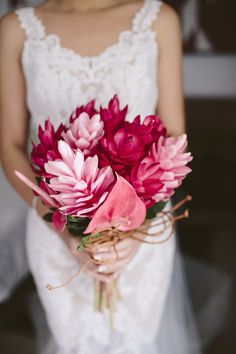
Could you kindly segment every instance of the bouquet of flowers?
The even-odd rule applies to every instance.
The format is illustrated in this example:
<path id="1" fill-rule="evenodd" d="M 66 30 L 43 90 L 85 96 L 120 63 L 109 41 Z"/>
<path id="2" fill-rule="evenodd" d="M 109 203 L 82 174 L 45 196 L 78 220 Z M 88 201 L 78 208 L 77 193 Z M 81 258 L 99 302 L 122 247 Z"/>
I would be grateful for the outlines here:
<path id="1" fill-rule="evenodd" d="M 192 159 L 191 152 L 186 152 L 187 142 L 186 134 L 176 137 L 169 137 L 160 117 L 153 115 L 146 116 L 142 122 L 139 114 L 130 122 L 126 121 L 128 105 L 121 109 L 118 97 L 116 94 L 109 102 L 108 107 L 100 106 L 99 110 L 95 109 L 95 99 L 77 108 L 68 119 L 68 125 L 62 124 L 56 130 L 49 118 L 45 121 L 44 127 L 38 126 L 38 133 L 39 143 L 32 141 L 31 166 L 36 176 L 36 184 L 31 181 L 19 171 L 15 171 L 16 175 L 34 191 L 51 210 L 43 218 L 52 222 L 56 230 L 61 232 L 67 227 L 69 232 L 80 237 L 80 244 L 79 248 L 89 252 L 90 247 L 97 248 L 107 245 L 115 247 L 118 241 L 126 237 L 133 237 L 141 242 L 160 243 L 164 239 L 158 239 L 166 229 L 170 230 L 167 239 L 172 235 L 174 220 L 187 216 L 187 210 L 183 215 L 174 216 L 174 210 L 191 197 L 186 198 L 168 211 L 163 210 L 167 202 L 181 184 L 184 178 L 191 170 L 187 165 Z M 116 282 L 104 285 L 100 280 L 95 283 L 96 293 L 96 308 L 100 310 L 107 306 L 112 312 L 116 295 Z M 148 231 L 151 225 L 161 226 L 159 232 L 152 233 Z"/>

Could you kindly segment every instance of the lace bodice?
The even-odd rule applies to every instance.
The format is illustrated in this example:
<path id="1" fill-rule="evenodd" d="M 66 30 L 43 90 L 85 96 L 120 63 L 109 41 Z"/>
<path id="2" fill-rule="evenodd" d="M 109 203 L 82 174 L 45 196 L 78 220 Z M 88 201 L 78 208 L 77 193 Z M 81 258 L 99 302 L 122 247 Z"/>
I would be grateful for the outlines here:
<path id="1" fill-rule="evenodd" d="M 106 105 L 113 94 L 117 93 L 120 98 L 121 105 L 129 104 L 128 119 L 132 120 L 139 113 L 143 117 L 148 114 L 155 113 L 158 98 L 157 77 L 157 68 L 158 46 L 156 38 L 156 32 L 150 28 L 160 9 L 162 2 L 153 0 L 144 0 L 143 4 L 133 17 L 131 29 L 120 32 L 117 42 L 107 47 L 103 52 L 96 56 L 82 56 L 78 53 L 61 45 L 59 36 L 54 34 L 47 34 L 43 22 L 37 17 L 33 7 L 19 8 L 16 13 L 26 34 L 22 56 L 22 63 L 27 85 L 27 102 L 31 117 L 32 133 L 34 137 L 38 124 L 44 121 L 49 116 L 56 125 L 68 119 L 68 117 L 77 106 L 95 98 L 97 107 L 101 104 Z"/>

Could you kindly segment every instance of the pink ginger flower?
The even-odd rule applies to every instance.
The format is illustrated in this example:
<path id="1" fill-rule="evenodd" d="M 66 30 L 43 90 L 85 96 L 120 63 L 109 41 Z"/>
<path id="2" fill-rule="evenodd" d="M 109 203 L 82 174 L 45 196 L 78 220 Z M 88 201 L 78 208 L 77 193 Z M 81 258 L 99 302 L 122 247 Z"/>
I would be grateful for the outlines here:
<path id="1" fill-rule="evenodd" d="M 51 160 L 55 160 L 55 159 L 60 157 L 57 146 L 57 141 L 62 138 L 62 132 L 66 130 L 66 128 L 62 123 L 55 132 L 54 127 L 49 117 L 45 122 L 44 130 L 39 124 L 38 132 L 38 136 L 40 143 L 37 145 L 32 141 L 33 148 L 31 154 L 31 166 L 33 170 L 37 175 L 46 177 L 50 177 L 50 174 L 46 173 L 44 166 L 45 163 Z"/>
<path id="2" fill-rule="evenodd" d="M 131 170 L 130 181 L 139 196 L 145 203 L 146 207 L 150 207 L 157 202 L 169 200 L 167 199 L 174 194 L 174 190 L 181 185 L 182 181 L 191 170 L 187 165 L 193 158 L 190 152 L 184 152 L 187 146 L 187 135 L 185 134 L 178 137 L 169 137 L 165 138 L 161 136 L 157 143 L 153 144 L 149 155 L 142 160 L 141 163 L 137 163 Z"/>
<path id="3" fill-rule="evenodd" d="M 70 145 L 70 147 L 76 150 L 78 148 L 86 155 L 90 154 L 91 150 L 97 145 L 103 134 L 103 122 L 102 122 L 99 114 L 97 113 L 90 117 L 88 113 L 82 112 L 79 116 L 72 121 L 68 130 L 62 133 L 62 136 L 66 142 Z"/>
<path id="4" fill-rule="evenodd" d="M 45 168 L 46 172 L 53 176 L 50 180 L 49 187 L 56 192 L 59 192 L 56 194 L 51 194 L 50 197 L 55 199 L 60 206 L 59 211 L 65 215 L 71 215 L 81 217 L 92 217 L 95 212 L 98 208 L 105 200 L 115 182 L 115 178 L 111 167 L 98 168 L 98 157 L 96 156 L 85 158 L 81 150 L 74 151 L 66 142 L 60 140 L 58 143 L 58 148 L 61 158 L 54 161 L 50 161 L 45 164 Z"/>
<path id="5" fill-rule="evenodd" d="M 95 109 L 95 101 L 94 99 L 90 101 L 85 105 L 78 106 L 72 114 L 71 113 L 70 119 L 70 123 L 73 123 L 74 120 L 80 116 L 80 114 L 84 112 L 88 114 L 90 118 L 99 112 Z"/>

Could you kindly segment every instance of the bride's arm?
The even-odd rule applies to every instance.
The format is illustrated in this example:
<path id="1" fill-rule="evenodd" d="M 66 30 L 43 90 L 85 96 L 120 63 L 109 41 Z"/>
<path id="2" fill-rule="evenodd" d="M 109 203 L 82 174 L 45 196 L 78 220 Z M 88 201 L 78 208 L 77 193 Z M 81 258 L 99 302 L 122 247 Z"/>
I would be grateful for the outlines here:
<path id="1" fill-rule="evenodd" d="M 9 13 L 0 19 L 0 110 L 0 150 L 1 164 L 4 172 L 7 178 L 13 187 L 29 206 L 32 204 L 33 194 L 30 188 L 20 181 L 14 174 L 14 170 L 18 170 L 35 183 L 35 175 L 29 163 L 26 149 L 27 145 L 29 122 L 29 113 L 27 109 L 26 98 L 26 88 L 21 61 L 21 56 L 24 39 L 24 33 L 20 28 L 15 13 Z M 49 211 L 46 206 L 40 205 L 40 209 L 41 213 Z"/>
<path id="2" fill-rule="evenodd" d="M 1 163 L 6 176 L 11 184 L 26 202 L 30 206 L 33 195 L 32 191 L 19 180 L 14 174 L 15 169 L 19 170 L 34 182 L 34 175 L 29 165 L 26 153 L 26 145 L 29 117 L 26 105 L 25 94 L 25 84 L 21 69 L 20 55 L 24 38 L 22 33 L 19 29 L 14 13 L 10 13 L 1 18 L 0 25 L 0 115 L 0 143 Z"/>
<path id="3" fill-rule="evenodd" d="M 157 64 L 158 74 L 157 82 L 159 90 L 158 109 L 157 109 L 162 119 L 166 126 L 169 135 L 176 136 L 185 133 L 185 114 L 184 105 L 183 82 L 183 64 L 182 41 L 180 20 L 177 14 L 170 6 L 163 4 L 159 15 L 154 24 L 155 30 L 157 34 L 157 39 L 160 50 L 160 56 Z"/>

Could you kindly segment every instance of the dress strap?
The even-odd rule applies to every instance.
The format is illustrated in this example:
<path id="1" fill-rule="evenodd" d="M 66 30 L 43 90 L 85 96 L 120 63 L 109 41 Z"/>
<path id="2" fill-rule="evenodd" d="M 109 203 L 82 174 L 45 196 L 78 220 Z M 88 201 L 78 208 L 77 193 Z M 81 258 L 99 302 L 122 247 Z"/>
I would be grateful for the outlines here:
<path id="1" fill-rule="evenodd" d="M 157 0 L 144 0 L 144 5 L 136 15 L 133 20 L 133 29 L 136 33 L 137 32 L 149 29 L 151 27 L 152 23 L 157 17 L 157 16 L 160 11 L 161 6 L 164 2 Z"/>
<path id="2" fill-rule="evenodd" d="M 35 15 L 34 10 L 32 7 L 26 7 L 15 10 L 15 12 L 20 22 L 21 27 L 23 28 L 27 36 L 28 37 L 34 39 L 40 39 L 44 37 L 45 35 L 44 31 L 44 27 L 42 26 L 41 21 L 39 21 Z"/>

